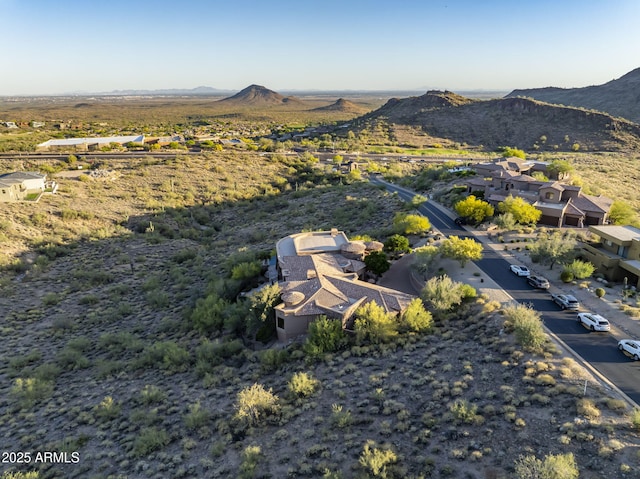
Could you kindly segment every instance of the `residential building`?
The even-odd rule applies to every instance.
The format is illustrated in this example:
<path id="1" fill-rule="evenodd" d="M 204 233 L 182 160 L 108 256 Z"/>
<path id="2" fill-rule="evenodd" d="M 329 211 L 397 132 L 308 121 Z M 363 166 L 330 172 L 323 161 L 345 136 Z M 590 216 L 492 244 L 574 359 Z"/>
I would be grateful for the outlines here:
<path id="1" fill-rule="evenodd" d="M 34 172 L 13 172 L 0 175 L 0 202 L 8 202 L 24 200 L 29 195 L 36 193 L 41 193 L 45 191 L 46 175 Z"/>
<path id="2" fill-rule="evenodd" d="M 584 227 L 590 225 L 601 225 L 606 223 L 613 200 L 607 197 L 590 195 L 585 194 L 579 186 L 564 184 L 558 181 L 542 181 L 528 175 L 520 174 L 510 170 L 495 170 L 486 178 L 472 178 L 467 181 L 467 191 L 471 194 L 482 190 L 484 199 L 495 206 L 510 196 L 521 197 L 541 211 L 542 215 L 539 223 L 556 227 L 569 226 Z"/>
<path id="3" fill-rule="evenodd" d="M 583 243 L 581 253 L 583 257 L 595 265 L 598 272 L 602 273 L 608 280 L 620 282 L 626 280 L 628 285 L 640 289 L 640 229 L 632 226 L 606 225 L 589 226 L 589 231 L 597 236 L 599 241 L 595 242 Z"/>
<path id="4" fill-rule="evenodd" d="M 335 230 L 329 231 L 302 233 L 289 236 L 282 239 L 276 245 L 278 268 L 283 303 L 275 307 L 277 336 L 279 340 L 286 341 L 307 332 L 308 325 L 322 315 L 341 320 L 344 329 L 349 330 L 353 329 L 353 316 L 357 308 L 373 300 L 388 312 L 399 314 L 403 311 L 414 297 L 405 293 L 366 282 L 359 279 L 366 269 L 362 260 L 367 253 L 375 247 L 374 243 L 350 242 L 343 232 Z"/>

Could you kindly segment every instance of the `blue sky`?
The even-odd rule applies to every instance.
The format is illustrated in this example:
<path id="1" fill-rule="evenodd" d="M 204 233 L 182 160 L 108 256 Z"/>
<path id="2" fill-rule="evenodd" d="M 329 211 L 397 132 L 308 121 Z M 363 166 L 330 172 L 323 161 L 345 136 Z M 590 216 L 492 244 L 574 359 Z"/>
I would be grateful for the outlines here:
<path id="1" fill-rule="evenodd" d="M 181 3 L 162 0 L 0 0 L 0 28 L 4 41 L 0 74 L 0 95 L 54 94 L 80 91 L 93 92 L 130 89 L 191 88 L 202 85 L 237 91 L 255 82 L 277 91 L 314 89 L 325 90 L 423 90 L 435 88 L 459 91 L 475 89 L 504 90 L 550 86 L 575 87 L 605 83 L 640 66 L 640 0 L 387 0 L 296 1 L 284 0 L 185 0 Z"/>

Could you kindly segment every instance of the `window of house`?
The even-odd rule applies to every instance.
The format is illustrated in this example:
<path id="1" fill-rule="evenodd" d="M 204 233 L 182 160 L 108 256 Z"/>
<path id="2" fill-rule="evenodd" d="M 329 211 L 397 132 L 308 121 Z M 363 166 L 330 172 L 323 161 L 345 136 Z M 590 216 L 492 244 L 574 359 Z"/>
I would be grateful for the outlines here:
<path id="1" fill-rule="evenodd" d="M 613 245 L 612 241 L 607 239 L 607 240 L 604 241 L 605 245 L 609 246 L 613 246 Z"/>
<path id="2" fill-rule="evenodd" d="M 277 317 L 277 327 L 281 329 L 284 329 L 284 318 L 280 317 Z"/>
<path id="3" fill-rule="evenodd" d="M 553 200 L 554 198 L 554 193 L 552 192 L 547 192 L 545 195 L 545 199 L 549 200 Z"/>

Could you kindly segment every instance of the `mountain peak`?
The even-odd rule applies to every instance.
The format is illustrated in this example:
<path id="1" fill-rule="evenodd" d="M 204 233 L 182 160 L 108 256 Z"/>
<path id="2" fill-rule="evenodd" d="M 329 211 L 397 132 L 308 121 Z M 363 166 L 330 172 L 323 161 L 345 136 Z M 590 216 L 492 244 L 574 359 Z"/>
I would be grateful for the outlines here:
<path id="1" fill-rule="evenodd" d="M 226 98 L 220 101 L 232 101 L 236 103 L 255 104 L 279 104 L 284 103 L 287 101 L 286 97 L 263 86 L 255 84 L 252 84 L 231 97 Z"/>

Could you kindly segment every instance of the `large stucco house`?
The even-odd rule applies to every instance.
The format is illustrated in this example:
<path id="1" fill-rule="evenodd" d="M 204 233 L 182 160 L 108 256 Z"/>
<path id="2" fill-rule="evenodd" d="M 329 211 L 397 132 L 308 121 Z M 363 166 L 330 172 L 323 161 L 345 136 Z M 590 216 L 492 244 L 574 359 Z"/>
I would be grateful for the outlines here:
<path id="1" fill-rule="evenodd" d="M 280 341 L 286 341 L 307 332 L 308 325 L 322 315 L 342 321 L 343 328 L 350 330 L 353 326 L 353 316 L 357 308 L 369 302 L 374 301 L 388 312 L 401 314 L 414 297 L 408 294 L 366 282 L 359 279 L 365 270 L 363 259 L 368 250 L 375 246 L 368 243 L 349 241 L 344 232 L 334 230 L 328 231 L 310 232 L 291 235 L 279 240 L 276 246 L 277 264 L 282 303 L 275 307 L 277 336 Z"/>
<path id="2" fill-rule="evenodd" d="M 41 193 L 45 191 L 46 175 L 35 172 L 13 172 L 0 175 L 0 202 L 9 202 L 25 200 L 27 196 L 36 193 Z"/>
<path id="3" fill-rule="evenodd" d="M 628 285 L 640 289 L 640 229 L 631 226 L 607 225 L 589 226 L 589 231 L 597 236 L 598 241 L 582 244 L 581 255 L 596 266 L 598 272 L 603 274 L 609 281 L 623 281 L 626 277 Z"/>
<path id="4" fill-rule="evenodd" d="M 602 195 L 598 196 L 585 194 L 580 187 L 566 184 L 556 181 L 541 181 L 529 175 L 510 170 L 496 169 L 486 178 L 472 178 L 467 181 L 467 192 L 471 194 L 481 192 L 485 200 L 494 206 L 503 201 L 510 196 L 521 197 L 541 211 L 542 215 L 539 223 L 557 227 L 568 226 L 585 227 L 589 225 L 601 225 L 606 223 L 613 200 Z"/>

